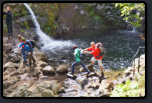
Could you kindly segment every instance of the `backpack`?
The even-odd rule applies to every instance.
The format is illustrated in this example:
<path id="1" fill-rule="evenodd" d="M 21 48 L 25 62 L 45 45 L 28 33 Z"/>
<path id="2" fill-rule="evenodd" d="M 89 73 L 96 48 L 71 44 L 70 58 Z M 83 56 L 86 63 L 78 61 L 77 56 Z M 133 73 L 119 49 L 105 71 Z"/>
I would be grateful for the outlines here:
<path id="1" fill-rule="evenodd" d="M 84 60 L 85 54 L 80 52 L 82 51 L 81 50 L 77 51 L 79 52 L 79 56 L 75 55 L 81 60 Z"/>
<path id="2" fill-rule="evenodd" d="M 32 44 L 32 48 L 35 48 L 35 42 L 32 40 L 30 40 L 31 44 Z"/>
<path id="3" fill-rule="evenodd" d="M 99 49 L 100 50 L 100 54 L 97 56 L 95 57 L 98 58 L 102 56 L 105 56 L 106 51 L 105 50 L 101 43 L 96 43 L 96 45 Z"/>

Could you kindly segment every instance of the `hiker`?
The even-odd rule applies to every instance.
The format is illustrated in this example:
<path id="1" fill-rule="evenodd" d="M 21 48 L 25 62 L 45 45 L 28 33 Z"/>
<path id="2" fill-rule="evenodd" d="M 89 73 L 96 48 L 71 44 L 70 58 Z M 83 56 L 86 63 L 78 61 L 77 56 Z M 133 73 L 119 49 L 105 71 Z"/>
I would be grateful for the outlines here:
<path id="1" fill-rule="evenodd" d="M 91 64 L 90 67 L 92 68 L 95 61 L 98 61 L 98 64 L 101 70 L 102 74 L 100 77 L 100 78 L 104 78 L 104 76 L 102 64 L 102 60 L 103 56 L 98 56 L 100 55 L 100 51 L 98 47 L 96 46 L 98 45 L 93 42 L 92 42 L 90 43 L 91 47 L 89 48 L 84 49 L 83 52 L 84 53 L 92 54 L 93 56 L 91 60 Z M 87 52 L 90 51 L 92 52 Z M 101 45 L 102 45 L 102 44 L 101 43 Z"/>
<path id="2" fill-rule="evenodd" d="M 76 59 L 76 61 L 72 64 L 72 68 L 71 73 L 73 76 L 74 72 L 74 66 L 78 65 L 76 64 L 81 64 L 84 69 L 86 70 L 88 75 L 90 74 L 90 72 L 85 66 L 80 58 L 80 56 L 79 52 L 83 53 L 81 52 L 83 51 L 78 48 L 76 47 L 78 46 L 73 46 L 73 48 L 72 48 L 74 52 L 75 53 L 73 53 Z"/>
<path id="3" fill-rule="evenodd" d="M 3 15 L 6 15 L 6 21 L 8 33 L 8 37 L 9 36 L 13 34 L 12 23 L 12 12 L 10 11 L 10 7 L 8 7 L 6 8 L 8 9 L 3 11 Z"/>
<path id="4" fill-rule="evenodd" d="M 28 55 L 25 51 L 25 47 L 26 46 L 22 45 L 22 49 L 21 50 L 23 57 L 24 60 L 23 63 L 27 63 L 26 57 L 28 57 Z M 22 36 L 20 35 L 18 35 L 18 39 L 20 42 L 21 43 L 22 43 L 22 39 L 26 39 Z"/>
<path id="5" fill-rule="evenodd" d="M 26 66 L 30 67 L 31 70 L 31 58 L 33 61 L 34 68 L 36 65 L 35 63 L 36 61 L 33 56 L 33 49 L 32 45 L 30 41 L 25 39 L 26 38 L 22 38 L 22 42 L 19 46 L 19 48 L 24 45 L 25 46 L 25 50 L 28 51 L 29 64 Z"/>

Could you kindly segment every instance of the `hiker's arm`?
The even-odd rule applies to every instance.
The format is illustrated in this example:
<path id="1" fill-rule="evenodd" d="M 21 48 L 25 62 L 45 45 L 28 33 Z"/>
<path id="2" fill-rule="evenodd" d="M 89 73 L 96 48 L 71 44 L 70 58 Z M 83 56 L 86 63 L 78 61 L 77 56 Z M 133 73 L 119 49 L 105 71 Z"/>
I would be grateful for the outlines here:
<path id="1" fill-rule="evenodd" d="M 91 48 L 86 48 L 85 50 L 84 48 L 82 52 L 87 51 L 91 51 L 93 49 Z"/>
<path id="2" fill-rule="evenodd" d="M 25 44 L 23 43 L 21 43 L 18 48 L 19 48 Z"/>
<path id="3" fill-rule="evenodd" d="M 85 51 L 82 53 L 92 54 L 92 52 Z"/>
<path id="4" fill-rule="evenodd" d="M 6 13 L 11 16 L 12 14 L 12 13 L 7 11 Z"/>

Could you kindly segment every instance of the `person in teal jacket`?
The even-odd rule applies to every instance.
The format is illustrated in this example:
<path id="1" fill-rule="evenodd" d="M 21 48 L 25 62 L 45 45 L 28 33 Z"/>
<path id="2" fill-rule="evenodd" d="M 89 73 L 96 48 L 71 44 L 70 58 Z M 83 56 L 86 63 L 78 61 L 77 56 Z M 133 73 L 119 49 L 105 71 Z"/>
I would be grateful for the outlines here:
<path id="1" fill-rule="evenodd" d="M 74 66 L 76 66 L 78 64 L 82 65 L 82 66 L 88 73 L 89 75 L 90 73 L 90 72 L 83 63 L 81 59 L 80 58 L 79 51 L 82 52 L 79 48 L 76 47 L 78 46 L 73 46 L 73 48 L 72 48 L 74 52 L 74 57 L 75 55 L 76 61 L 72 64 L 72 68 L 71 73 L 73 76 L 74 70 Z"/>

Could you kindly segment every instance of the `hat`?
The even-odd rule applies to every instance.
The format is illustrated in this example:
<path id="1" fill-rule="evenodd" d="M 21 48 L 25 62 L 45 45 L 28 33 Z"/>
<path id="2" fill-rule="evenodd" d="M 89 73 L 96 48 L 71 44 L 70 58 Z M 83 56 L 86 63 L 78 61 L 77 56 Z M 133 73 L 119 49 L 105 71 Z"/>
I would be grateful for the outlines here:
<path id="1" fill-rule="evenodd" d="M 73 46 L 72 48 L 73 50 L 77 48 L 77 46 Z"/>

